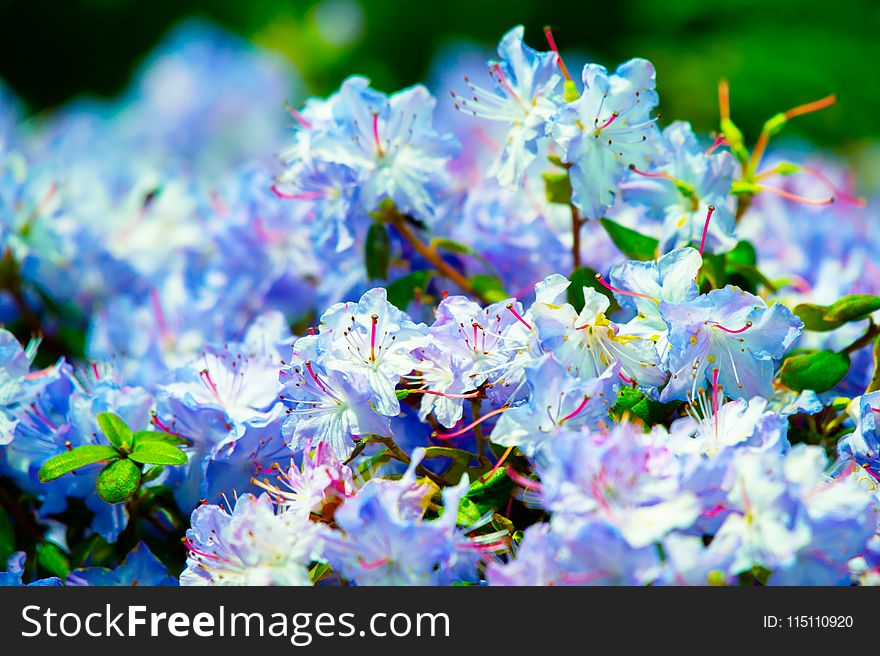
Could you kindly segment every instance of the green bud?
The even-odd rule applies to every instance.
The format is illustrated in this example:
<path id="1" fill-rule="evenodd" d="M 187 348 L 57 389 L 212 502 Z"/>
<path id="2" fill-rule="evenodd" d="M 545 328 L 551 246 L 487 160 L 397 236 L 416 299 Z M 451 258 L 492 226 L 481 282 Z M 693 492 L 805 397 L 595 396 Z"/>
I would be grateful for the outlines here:
<path id="1" fill-rule="evenodd" d="M 126 502 L 137 490 L 141 480 L 141 469 L 132 460 L 125 459 L 115 461 L 103 469 L 97 480 L 97 490 L 100 497 L 108 503 L 115 504 Z"/>

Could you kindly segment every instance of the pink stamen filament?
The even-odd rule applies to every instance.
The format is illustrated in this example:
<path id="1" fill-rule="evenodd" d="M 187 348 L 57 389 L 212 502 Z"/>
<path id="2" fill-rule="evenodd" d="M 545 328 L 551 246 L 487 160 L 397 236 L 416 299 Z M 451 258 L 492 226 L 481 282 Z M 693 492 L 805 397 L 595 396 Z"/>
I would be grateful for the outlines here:
<path id="1" fill-rule="evenodd" d="M 431 436 L 437 439 L 449 439 L 457 437 L 469 431 L 479 424 L 493 416 L 500 414 L 510 409 L 509 406 L 504 406 L 482 416 L 478 419 L 472 422 L 463 428 L 452 433 L 434 434 Z"/>
<path id="2" fill-rule="evenodd" d="M 377 111 L 373 113 L 372 123 L 373 137 L 377 153 L 381 157 L 385 156 L 385 152 L 381 144 L 379 133 L 379 115 Z"/>
<path id="3" fill-rule="evenodd" d="M 759 188 L 760 190 L 775 194 L 792 201 L 808 205 L 821 206 L 832 204 L 834 201 L 834 197 L 831 197 L 823 199 L 811 199 L 796 195 L 785 190 L 777 187 L 765 185 L 761 185 Z"/>
<path id="4" fill-rule="evenodd" d="M 619 113 L 617 111 L 613 111 L 610 116 L 608 120 L 600 126 L 597 127 L 596 130 L 598 132 L 608 127 L 619 117 Z"/>
<path id="5" fill-rule="evenodd" d="M 653 301 L 659 305 L 660 301 L 656 298 L 647 294 L 623 290 L 617 288 L 606 282 L 601 274 L 596 274 L 595 278 L 601 285 L 611 291 L 622 295 L 640 298 L 644 298 Z M 582 326 L 579 330 L 588 327 L 586 326 Z"/>
<path id="6" fill-rule="evenodd" d="M 549 47 L 557 55 L 557 63 L 562 73 L 566 80 L 571 81 L 573 80 L 567 68 L 564 63 L 555 41 L 552 30 L 549 26 L 545 26 L 544 31 Z"/>
<path id="7" fill-rule="evenodd" d="M 703 255 L 709 226 L 712 216 L 715 211 L 715 206 L 710 204 L 708 208 L 707 214 L 704 226 L 699 251 L 702 258 Z"/>
<path id="8" fill-rule="evenodd" d="M 218 389 L 211 376 L 209 371 L 207 369 L 203 369 L 199 374 L 201 378 L 205 384 L 209 389 L 215 397 L 219 399 L 219 393 Z"/>
<path id="9" fill-rule="evenodd" d="M 498 470 L 503 464 L 513 451 L 515 447 L 511 446 L 512 447 L 508 447 L 489 472 L 483 476 L 479 478 L 480 482 L 485 482 L 491 479 Z"/>
<path id="10" fill-rule="evenodd" d="M 97 363 L 92 363 L 91 365 L 93 374 L 96 380 L 101 380 L 101 378 Z"/>
<path id="11" fill-rule="evenodd" d="M 739 329 L 730 329 L 725 327 L 718 323 L 714 322 L 709 322 L 710 324 L 726 333 L 733 334 L 739 334 L 744 332 L 750 328 L 753 325 L 751 321 L 746 321 L 744 326 Z"/>
<path id="12" fill-rule="evenodd" d="M 359 559 L 359 563 L 362 569 L 370 571 L 370 570 L 374 570 L 388 563 L 390 559 L 386 557 L 385 558 L 381 558 L 371 562 L 367 562 L 360 558 Z"/>
<path id="13" fill-rule="evenodd" d="M 508 82 L 501 68 L 500 64 L 497 63 L 493 65 L 492 70 L 498 77 L 499 82 L 507 93 L 515 100 L 521 103 L 520 99 Z"/>
<path id="14" fill-rule="evenodd" d="M 621 372 L 619 372 L 619 376 L 623 381 L 629 385 L 635 385 L 636 381 L 628 378 L 626 375 Z"/>
<path id="15" fill-rule="evenodd" d="M 276 197 L 288 200 L 313 200 L 321 198 L 325 195 L 321 192 L 317 191 L 292 193 L 281 191 L 276 184 L 272 184 L 269 189 Z"/>
<path id="16" fill-rule="evenodd" d="M 558 421 L 558 424 L 561 424 L 575 417 L 583 411 L 587 404 L 590 399 L 588 396 L 584 396 L 584 398 L 576 409 L 568 415 L 562 419 Z"/>
<path id="17" fill-rule="evenodd" d="M 517 311 L 512 304 L 508 304 L 506 307 L 525 327 L 531 331 L 533 328 Z"/>
<path id="18" fill-rule="evenodd" d="M 331 395 L 329 390 L 325 386 L 314 372 L 310 361 L 305 363 L 305 366 L 308 372 L 314 381 L 323 392 L 328 395 Z"/>
<path id="19" fill-rule="evenodd" d="M 815 177 L 830 187 L 834 193 L 835 197 L 839 197 L 843 200 L 851 204 L 861 207 L 867 206 L 867 199 L 858 197 L 841 190 L 823 173 L 817 169 L 807 166 L 800 166 L 801 170 Z"/>
<path id="20" fill-rule="evenodd" d="M 512 481 L 522 488 L 530 490 L 540 490 L 542 485 L 538 482 L 527 478 L 518 473 L 511 465 L 508 465 L 506 469 L 506 473 Z"/>
<path id="21" fill-rule="evenodd" d="M 304 115 L 291 105 L 285 103 L 289 114 L 295 120 L 303 127 L 308 130 L 311 130 L 313 126 L 304 116 Z"/>
<path id="22" fill-rule="evenodd" d="M 728 145 L 724 135 L 722 134 L 717 136 L 713 144 L 706 150 L 705 154 L 708 155 L 712 154 L 717 148 L 723 145 Z"/>
<path id="23" fill-rule="evenodd" d="M 674 180 L 668 173 L 662 172 L 650 172 L 642 171 L 633 164 L 629 164 L 629 169 L 638 175 L 648 178 L 664 179 L 674 181 Z"/>
<path id="24" fill-rule="evenodd" d="M 370 361 L 375 363 L 376 357 L 375 353 L 376 339 L 376 335 L 378 319 L 378 315 L 374 314 L 371 317 L 371 327 L 370 350 Z"/>

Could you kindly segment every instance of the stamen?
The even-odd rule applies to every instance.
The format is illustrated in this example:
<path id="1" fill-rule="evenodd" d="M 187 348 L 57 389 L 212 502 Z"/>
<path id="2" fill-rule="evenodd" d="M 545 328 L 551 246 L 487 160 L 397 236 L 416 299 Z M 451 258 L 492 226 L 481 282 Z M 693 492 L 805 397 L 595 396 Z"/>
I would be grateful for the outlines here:
<path id="1" fill-rule="evenodd" d="M 149 293 L 152 310 L 157 322 L 160 334 L 168 344 L 174 341 L 166 320 L 158 293 L 155 289 L 151 289 Z"/>
<path id="2" fill-rule="evenodd" d="M 718 90 L 719 110 L 721 122 L 726 121 L 730 119 L 730 93 L 729 84 L 726 79 L 719 80 Z"/>
<path id="3" fill-rule="evenodd" d="M 329 391 L 314 372 L 310 361 L 305 362 L 305 366 L 308 372 L 314 381 L 323 392 L 328 395 L 331 395 L 330 391 Z"/>
<path id="4" fill-rule="evenodd" d="M 583 411 L 591 397 L 585 395 L 582 401 L 576 409 L 568 415 L 557 422 L 559 425 L 575 417 Z"/>
<path id="5" fill-rule="evenodd" d="M 519 321 L 528 329 L 533 331 L 533 328 L 517 311 L 512 303 L 508 303 L 506 307 L 517 319 Z"/>
<path id="6" fill-rule="evenodd" d="M 101 378 L 97 363 L 92 362 L 94 363 L 91 364 L 93 374 L 96 380 L 101 380 Z"/>
<path id="7" fill-rule="evenodd" d="M 709 321 L 708 323 L 721 330 L 729 334 L 739 334 L 744 332 L 750 328 L 753 325 L 751 321 L 746 321 L 744 326 L 739 329 L 730 329 L 725 327 L 718 323 L 713 321 Z"/>
<path id="8" fill-rule="evenodd" d="M 844 191 L 839 188 L 823 173 L 817 169 L 809 166 L 800 166 L 801 170 L 817 178 L 829 186 L 834 193 L 834 198 L 840 198 L 846 202 L 861 207 L 867 207 L 867 199 L 855 196 Z"/>
<path id="9" fill-rule="evenodd" d="M 469 431 L 489 418 L 502 413 L 510 409 L 510 406 L 502 406 L 502 407 L 483 415 L 478 419 L 472 422 L 463 428 L 453 432 L 440 434 L 435 431 L 432 433 L 431 437 L 438 439 L 451 439 L 459 436 Z"/>
<path id="10" fill-rule="evenodd" d="M 662 172 L 648 172 L 642 171 L 637 168 L 635 164 L 630 164 L 628 168 L 635 173 L 641 176 L 649 178 L 658 178 L 663 179 L 674 180 L 668 173 Z"/>
<path id="11" fill-rule="evenodd" d="M 313 126 L 298 110 L 291 105 L 287 104 L 287 109 L 292 118 L 293 118 L 303 127 L 308 130 L 311 130 Z"/>
<path id="12" fill-rule="evenodd" d="M 719 147 L 723 145 L 728 145 L 725 137 L 722 133 L 716 137 L 716 138 L 713 144 L 707 149 L 705 153 L 707 156 L 711 154 Z"/>
<path id="13" fill-rule="evenodd" d="M 511 97 L 522 104 L 522 102 L 519 97 L 508 82 L 503 72 L 499 63 L 495 63 L 492 67 L 492 71 L 498 76 L 498 81 L 504 89 Z"/>
<path id="14" fill-rule="evenodd" d="M 788 110 L 784 114 L 787 119 L 818 111 L 833 105 L 837 99 L 836 94 L 832 94 L 819 100 L 801 105 Z"/>
<path id="15" fill-rule="evenodd" d="M 373 112 L 372 119 L 372 125 L 373 137 L 377 153 L 381 157 L 385 156 L 385 152 L 381 144 L 379 136 L 379 112 Z"/>
<path id="16" fill-rule="evenodd" d="M 272 184 L 269 189 L 276 197 L 287 200 L 312 200 L 321 198 L 325 195 L 321 192 L 315 191 L 309 192 L 291 193 L 280 190 L 276 184 Z"/>
<path id="17" fill-rule="evenodd" d="M 375 362 L 376 358 L 375 350 L 376 342 L 376 334 L 378 318 L 378 315 L 374 314 L 371 317 L 371 325 L 370 358 L 370 362 Z"/>
<path id="18" fill-rule="evenodd" d="M 204 369 L 198 373 L 204 383 L 209 389 L 215 397 L 219 399 L 219 392 L 217 387 L 212 378 L 208 369 Z"/>
<path id="19" fill-rule="evenodd" d="M 619 372 L 619 376 L 623 381 L 629 385 L 635 385 L 637 381 L 629 379 L 623 372 Z"/>
<path id="20" fill-rule="evenodd" d="M 611 125 L 620 115 L 618 111 L 613 111 L 608 119 L 603 125 L 597 127 L 595 131 L 597 133 L 601 132 L 604 129 Z"/>
<path id="21" fill-rule="evenodd" d="M 386 557 L 385 558 L 381 558 L 371 562 L 367 562 L 360 558 L 358 559 L 360 565 L 362 569 L 367 570 L 373 570 L 378 568 L 388 563 L 390 559 Z"/>
<path id="22" fill-rule="evenodd" d="M 509 478 L 516 484 L 524 489 L 533 490 L 540 490 L 542 485 L 538 482 L 527 478 L 518 473 L 511 465 L 507 465 L 506 472 Z"/>
<path id="23" fill-rule="evenodd" d="M 551 26 L 545 26 L 544 31 L 549 47 L 557 55 L 557 63 L 564 77 L 568 81 L 572 81 L 572 78 L 567 68 L 564 63 L 553 36 Z"/>
<path id="24" fill-rule="evenodd" d="M 595 277 L 598 282 L 603 286 L 613 292 L 626 296 L 648 299 L 658 304 L 660 303 L 659 299 L 647 294 L 622 290 L 615 287 L 606 282 L 601 274 L 597 273 Z M 586 328 L 588 326 L 584 326 L 578 329 Z"/>
<path id="25" fill-rule="evenodd" d="M 758 188 L 762 191 L 773 193 L 792 201 L 809 205 L 820 206 L 829 205 L 834 202 L 834 196 L 823 199 L 811 199 L 796 195 L 777 187 L 762 185 Z"/>
<path id="26" fill-rule="evenodd" d="M 699 251 L 702 258 L 703 255 L 709 226 L 711 218 L 716 209 L 714 205 L 710 204 L 708 207 L 708 210 L 704 226 Z"/>
<path id="27" fill-rule="evenodd" d="M 491 479 L 498 470 L 506 460 L 511 454 L 516 447 L 510 446 L 512 447 L 508 447 L 489 472 L 483 476 L 479 478 L 479 482 L 485 482 Z"/>

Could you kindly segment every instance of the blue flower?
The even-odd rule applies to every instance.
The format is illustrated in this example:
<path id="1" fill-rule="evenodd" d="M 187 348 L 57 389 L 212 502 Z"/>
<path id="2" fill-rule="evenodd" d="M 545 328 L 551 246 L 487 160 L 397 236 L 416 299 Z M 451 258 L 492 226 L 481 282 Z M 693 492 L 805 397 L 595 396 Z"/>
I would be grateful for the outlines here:
<path id="1" fill-rule="evenodd" d="M 493 429 L 490 438 L 492 442 L 506 447 L 515 446 L 527 456 L 536 456 L 550 446 L 560 434 L 579 430 L 583 427 L 598 428 L 607 426 L 609 409 L 616 402 L 619 364 L 612 363 L 594 379 L 578 379 L 568 375 L 564 367 L 552 355 L 548 354 L 526 367 L 526 377 L 529 388 L 528 402 L 513 406 L 502 415 Z"/>
<path id="2" fill-rule="evenodd" d="M 489 61 L 489 74 L 493 82 L 492 90 L 483 89 L 466 79 L 469 89 L 467 97 L 452 94 L 457 108 L 478 117 L 507 124 L 508 130 L 503 150 L 486 174 L 497 178 L 503 186 L 516 186 L 521 183 L 527 169 L 537 156 L 538 142 L 545 137 L 547 123 L 562 102 L 561 88 L 562 78 L 553 52 L 537 52 L 523 42 L 524 26 L 517 26 L 503 36 L 497 48 L 500 61 Z"/>
<path id="3" fill-rule="evenodd" d="M 69 586 L 178 586 L 177 578 L 169 575 L 166 566 L 155 557 L 145 543 L 140 542 L 126 557 L 120 565 L 112 569 L 101 567 L 93 567 L 76 569 L 68 575 L 65 584 Z"/>
<path id="4" fill-rule="evenodd" d="M 614 74 L 609 75 L 604 67 L 589 63 L 583 70 L 583 91 L 579 98 L 563 107 L 554 118 L 550 128 L 551 135 L 563 151 L 563 160 L 571 165 L 569 170 L 572 186 L 572 201 L 586 218 L 599 219 L 614 201 L 618 184 L 625 176 L 629 165 L 643 166 L 657 158 L 659 132 L 650 114 L 659 101 L 655 88 L 655 72 L 652 63 L 642 59 L 634 59 L 621 65 Z"/>
<path id="5" fill-rule="evenodd" d="M 62 582 L 60 578 L 56 577 L 52 577 L 36 580 L 27 584 L 23 583 L 23 577 L 26 554 L 23 552 L 16 552 L 11 555 L 8 560 L 6 566 L 6 572 L 0 572 L 0 587 L 16 587 L 25 585 L 30 586 L 61 586 Z"/>
<path id="6" fill-rule="evenodd" d="M 180 585 L 267 585 L 310 586 L 309 565 L 318 555 L 322 547 L 323 527 L 298 513 L 286 513 L 276 508 L 268 495 L 256 496 L 247 494 L 239 497 L 228 511 L 219 505 L 203 505 L 192 511 L 191 528 L 187 530 L 185 542 L 188 552 L 186 568 L 180 577 Z"/>
<path id="7" fill-rule="evenodd" d="M 840 457 L 847 460 L 852 460 L 872 471 L 880 478 L 880 420 L 880 391 L 874 391 L 863 395 L 853 401 L 853 405 L 856 410 L 856 430 L 839 440 L 837 447 Z"/>
<path id="8" fill-rule="evenodd" d="M 763 299 L 729 285 L 722 289 L 714 290 L 687 303 L 671 304 L 661 301 L 660 310 L 669 327 L 669 350 L 667 363 L 672 376 L 660 396 L 661 401 L 696 399 L 699 390 L 711 389 L 717 384 L 727 397 L 748 399 L 754 396 L 771 397 L 775 365 L 802 330 L 803 324 L 787 307 L 779 303 L 768 306 Z"/>
<path id="9" fill-rule="evenodd" d="M 701 244 L 709 206 L 714 206 L 704 246 L 709 253 L 725 252 L 736 246 L 735 221 L 728 200 L 736 164 L 730 152 L 718 150 L 708 156 L 687 122 L 677 121 L 663 129 L 661 146 L 668 157 L 661 165 L 650 171 L 635 170 L 629 180 L 621 184 L 624 198 L 627 202 L 647 205 L 651 215 L 663 222 L 660 252 L 667 252 L 675 248 Z"/>

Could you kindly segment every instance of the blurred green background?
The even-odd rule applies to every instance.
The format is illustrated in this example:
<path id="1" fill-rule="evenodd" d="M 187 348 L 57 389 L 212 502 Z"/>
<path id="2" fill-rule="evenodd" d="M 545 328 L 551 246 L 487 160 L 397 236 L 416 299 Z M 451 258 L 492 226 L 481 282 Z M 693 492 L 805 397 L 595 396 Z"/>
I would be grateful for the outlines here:
<path id="1" fill-rule="evenodd" d="M 880 91 L 875 72 L 880 56 L 880 2 L 876 0 L 839 0 L 823 3 L 807 0 L 611 0 L 570 3 L 533 0 L 447 0 L 429 3 L 406 0 L 173 0 L 0 0 L 0 76 L 23 98 L 31 112 L 40 112 L 79 94 L 110 95 L 122 90 L 133 68 L 173 24 L 188 16 L 202 16 L 288 56 L 301 72 L 312 94 L 330 93 L 348 73 L 366 73 L 381 90 L 392 90 L 423 80 L 433 56 L 446 44 L 466 39 L 489 47 L 513 24 L 525 23 L 527 39 L 534 47 L 545 48 L 541 26 L 553 24 L 560 47 L 611 67 L 635 55 L 650 58 L 657 66 L 663 121 L 687 117 L 703 132 L 715 128 L 717 119 L 716 83 L 724 75 L 731 80 L 734 118 L 752 137 L 770 114 L 837 91 L 841 102 L 830 110 L 798 120 L 791 128 L 827 145 L 846 149 L 877 138 L 880 129 L 876 115 L 880 105 Z"/>

